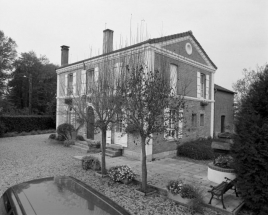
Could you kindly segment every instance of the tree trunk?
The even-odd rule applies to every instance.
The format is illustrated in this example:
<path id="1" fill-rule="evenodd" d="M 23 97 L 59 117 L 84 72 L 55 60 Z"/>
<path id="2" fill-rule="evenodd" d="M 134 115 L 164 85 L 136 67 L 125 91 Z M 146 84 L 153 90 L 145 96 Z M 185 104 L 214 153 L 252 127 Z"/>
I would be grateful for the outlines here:
<path id="1" fill-rule="evenodd" d="M 102 133 L 102 142 L 101 146 L 102 148 L 102 152 L 101 167 L 101 172 L 102 174 L 106 174 L 106 167 L 105 158 L 106 142 L 106 129 L 107 131 L 106 127 L 104 127 L 101 129 Z"/>
<path id="2" fill-rule="evenodd" d="M 147 173 L 146 158 L 145 143 L 146 138 L 145 137 L 141 137 L 141 141 L 142 153 L 142 185 L 141 190 L 144 192 L 146 192 L 147 188 Z"/>

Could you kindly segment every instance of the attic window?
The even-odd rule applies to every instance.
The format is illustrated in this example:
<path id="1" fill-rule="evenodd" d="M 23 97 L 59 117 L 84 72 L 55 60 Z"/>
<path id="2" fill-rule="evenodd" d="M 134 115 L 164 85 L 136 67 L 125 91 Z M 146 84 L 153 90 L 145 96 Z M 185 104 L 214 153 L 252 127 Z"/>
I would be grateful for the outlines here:
<path id="1" fill-rule="evenodd" d="M 192 53 L 192 45 L 190 43 L 186 43 L 185 48 L 188 55 L 191 55 Z"/>

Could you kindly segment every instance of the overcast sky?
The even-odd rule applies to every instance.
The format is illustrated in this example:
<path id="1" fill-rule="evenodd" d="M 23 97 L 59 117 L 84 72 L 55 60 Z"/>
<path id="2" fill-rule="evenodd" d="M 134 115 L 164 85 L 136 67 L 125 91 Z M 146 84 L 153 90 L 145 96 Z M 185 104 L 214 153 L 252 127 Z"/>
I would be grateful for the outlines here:
<path id="1" fill-rule="evenodd" d="M 249 68 L 256 69 L 257 65 L 262 66 L 268 62 L 268 0 L 262 0 L 145 0 L 62 0 L 0 0 L 0 30 L 16 41 L 19 53 L 33 51 L 39 56 L 46 55 L 50 62 L 60 65 L 60 45 L 70 45 L 70 63 L 88 58 L 102 52 L 103 31 L 105 27 L 114 30 L 114 49 L 126 41 L 130 42 L 130 29 L 132 29 L 132 37 L 137 34 L 137 29 L 143 32 L 143 39 L 160 37 L 179 33 L 191 30 L 208 55 L 218 68 L 215 77 L 215 83 L 232 90 L 232 83 L 242 77 L 243 68 Z"/>

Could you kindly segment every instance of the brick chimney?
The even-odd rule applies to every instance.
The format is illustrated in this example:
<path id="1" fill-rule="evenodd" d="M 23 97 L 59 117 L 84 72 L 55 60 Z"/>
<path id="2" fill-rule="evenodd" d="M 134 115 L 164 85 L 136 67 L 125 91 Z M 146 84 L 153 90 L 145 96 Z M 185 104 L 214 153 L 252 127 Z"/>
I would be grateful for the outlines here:
<path id="1" fill-rule="evenodd" d="M 68 65 L 69 51 L 69 46 L 67 46 L 63 45 L 62 47 L 61 45 L 61 66 Z"/>
<path id="2" fill-rule="evenodd" d="M 103 54 L 108 53 L 113 51 L 113 31 L 109 29 L 107 29 L 103 31 Z"/>

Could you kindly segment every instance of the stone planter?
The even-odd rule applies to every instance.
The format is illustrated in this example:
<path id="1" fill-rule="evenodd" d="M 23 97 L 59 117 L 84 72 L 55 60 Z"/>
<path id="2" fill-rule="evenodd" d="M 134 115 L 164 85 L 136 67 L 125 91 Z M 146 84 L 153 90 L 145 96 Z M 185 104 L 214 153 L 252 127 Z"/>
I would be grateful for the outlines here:
<path id="1" fill-rule="evenodd" d="M 179 203 L 182 203 L 184 205 L 188 205 L 190 203 L 191 199 L 186 198 L 182 198 L 180 194 L 176 195 L 174 195 L 170 192 L 168 190 L 167 195 L 167 197 L 170 199 Z"/>
<path id="2" fill-rule="evenodd" d="M 229 169 L 223 168 L 216 166 L 212 163 L 209 163 L 208 166 L 208 178 L 209 180 L 218 184 L 219 184 L 224 181 L 225 181 L 225 177 L 226 177 L 232 180 L 236 178 L 235 170 L 233 169 Z"/>

